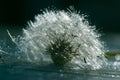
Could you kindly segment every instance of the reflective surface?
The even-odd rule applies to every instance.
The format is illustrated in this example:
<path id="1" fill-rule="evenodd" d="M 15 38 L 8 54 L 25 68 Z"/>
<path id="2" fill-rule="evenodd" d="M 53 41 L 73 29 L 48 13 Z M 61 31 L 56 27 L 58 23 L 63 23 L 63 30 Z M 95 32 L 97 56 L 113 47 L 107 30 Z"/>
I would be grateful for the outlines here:
<path id="1" fill-rule="evenodd" d="M 80 71 L 76 70 L 78 71 L 66 70 L 58 69 L 54 67 L 46 66 L 47 67 L 34 66 L 30 64 L 25 64 L 21 63 L 23 64 L 0 64 L 0 79 L 3 80 L 119 80 L 120 78 L 120 72 L 115 71 L 99 70 L 94 71 L 88 70 L 78 70 Z"/>

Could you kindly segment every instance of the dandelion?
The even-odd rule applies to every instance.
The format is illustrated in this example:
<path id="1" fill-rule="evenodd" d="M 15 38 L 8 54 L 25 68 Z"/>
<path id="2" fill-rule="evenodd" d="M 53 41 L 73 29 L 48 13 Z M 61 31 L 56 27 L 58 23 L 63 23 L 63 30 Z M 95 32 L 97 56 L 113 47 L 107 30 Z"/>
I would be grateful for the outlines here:
<path id="1" fill-rule="evenodd" d="M 82 68 L 98 69 L 101 68 L 103 63 L 105 63 L 104 52 L 104 48 L 103 44 L 99 40 L 100 35 L 97 32 L 96 34 L 95 26 L 90 26 L 87 20 L 84 19 L 84 16 L 82 16 L 76 13 L 61 11 L 47 11 L 42 14 L 37 15 L 34 22 L 30 22 L 27 28 L 23 30 L 23 35 L 18 40 L 20 41 L 16 41 L 20 50 L 24 53 L 25 53 L 24 57 L 29 61 L 33 62 L 44 63 L 44 64 L 53 63 L 60 66 L 69 65 L 72 67 L 76 66 L 75 65 L 81 69 Z"/>

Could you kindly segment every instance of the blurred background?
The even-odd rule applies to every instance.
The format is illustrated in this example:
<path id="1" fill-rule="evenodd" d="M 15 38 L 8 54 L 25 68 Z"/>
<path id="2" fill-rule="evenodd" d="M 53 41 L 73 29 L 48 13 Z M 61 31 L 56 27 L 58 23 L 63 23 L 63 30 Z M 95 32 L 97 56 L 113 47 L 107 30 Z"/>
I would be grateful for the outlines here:
<path id="1" fill-rule="evenodd" d="M 6 30 L 7 28 L 11 33 L 13 35 L 18 35 L 21 30 L 26 27 L 28 21 L 32 20 L 33 22 L 34 20 L 34 16 L 41 13 L 42 11 L 40 10 L 43 10 L 47 8 L 49 9 L 62 10 L 66 10 L 71 6 L 73 6 L 76 11 L 80 11 L 83 15 L 84 14 L 88 15 L 87 19 L 88 19 L 91 25 L 96 25 L 98 31 L 104 34 L 102 38 L 108 45 L 115 46 L 116 49 L 116 45 L 119 50 L 120 46 L 120 42 L 119 44 L 120 37 L 119 33 L 120 33 L 120 13 L 120 0 L 0 0 L 0 38 L 3 39 L 5 34 L 7 35 Z M 114 40 L 114 42 L 116 43 L 112 44 Z M 3 33 L 4 35 L 2 35 Z M 116 42 L 117 41 L 119 42 Z M 110 43 L 107 43 L 108 42 Z"/>

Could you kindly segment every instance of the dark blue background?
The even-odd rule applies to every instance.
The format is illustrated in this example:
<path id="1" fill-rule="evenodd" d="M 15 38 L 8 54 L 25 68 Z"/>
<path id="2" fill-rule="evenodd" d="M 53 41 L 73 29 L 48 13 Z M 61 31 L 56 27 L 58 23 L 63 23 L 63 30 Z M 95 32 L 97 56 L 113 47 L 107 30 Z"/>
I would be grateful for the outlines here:
<path id="1" fill-rule="evenodd" d="M 120 24 L 120 0 L 0 0 L 0 24 L 5 25 L 18 25 L 23 26 L 27 24 L 27 21 L 32 20 L 34 20 L 34 16 L 40 13 L 41 13 L 40 9 L 44 10 L 45 8 L 58 9 L 62 9 L 67 10 L 65 9 L 72 5 L 78 11 L 82 11 L 80 12 L 88 15 L 88 19 L 92 25 L 96 25 L 98 29 L 99 29 L 105 32 L 120 32 L 120 28 L 119 30 Z"/>

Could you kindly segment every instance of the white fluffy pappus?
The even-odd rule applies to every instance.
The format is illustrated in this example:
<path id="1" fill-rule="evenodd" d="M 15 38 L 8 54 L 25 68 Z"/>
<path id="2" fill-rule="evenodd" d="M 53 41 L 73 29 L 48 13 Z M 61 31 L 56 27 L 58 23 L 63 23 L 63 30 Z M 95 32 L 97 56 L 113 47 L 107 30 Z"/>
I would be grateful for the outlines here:
<path id="1" fill-rule="evenodd" d="M 37 15 L 34 22 L 30 22 L 27 28 L 25 29 L 23 29 L 23 35 L 18 39 L 19 41 L 16 40 L 17 43 L 19 48 L 24 54 L 24 58 L 26 59 L 31 62 L 37 62 L 41 64 L 44 63 L 48 64 L 53 62 L 50 55 L 46 53 L 46 49 L 52 42 L 54 45 L 54 37 L 49 37 L 49 33 L 51 35 L 52 31 L 56 36 L 57 37 L 61 37 L 59 36 L 64 35 L 65 39 L 66 39 L 70 42 L 72 46 L 72 50 L 75 51 L 73 54 L 77 54 L 72 60 L 68 62 L 68 66 L 69 65 L 73 68 L 86 69 L 84 68 L 93 69 L 98 69 L 103 67 L 103 65 L 106 61 L 105 57 L 104 56 L 104 48 L 103 44 L 99 39 L 100 35 L 96 32 L 95 27 L 96 26 L 90 26 L 88 21 L 84 19 L 84 16 L 82 16 L 79 14 L 73 12 L 57 11 L 47 11 L 42 14 Z M 74 50 L 78 49 L 77 50 L 77 51 Z M 23 60 L 23 57 L 21 57 L 22 58 Z"/>

